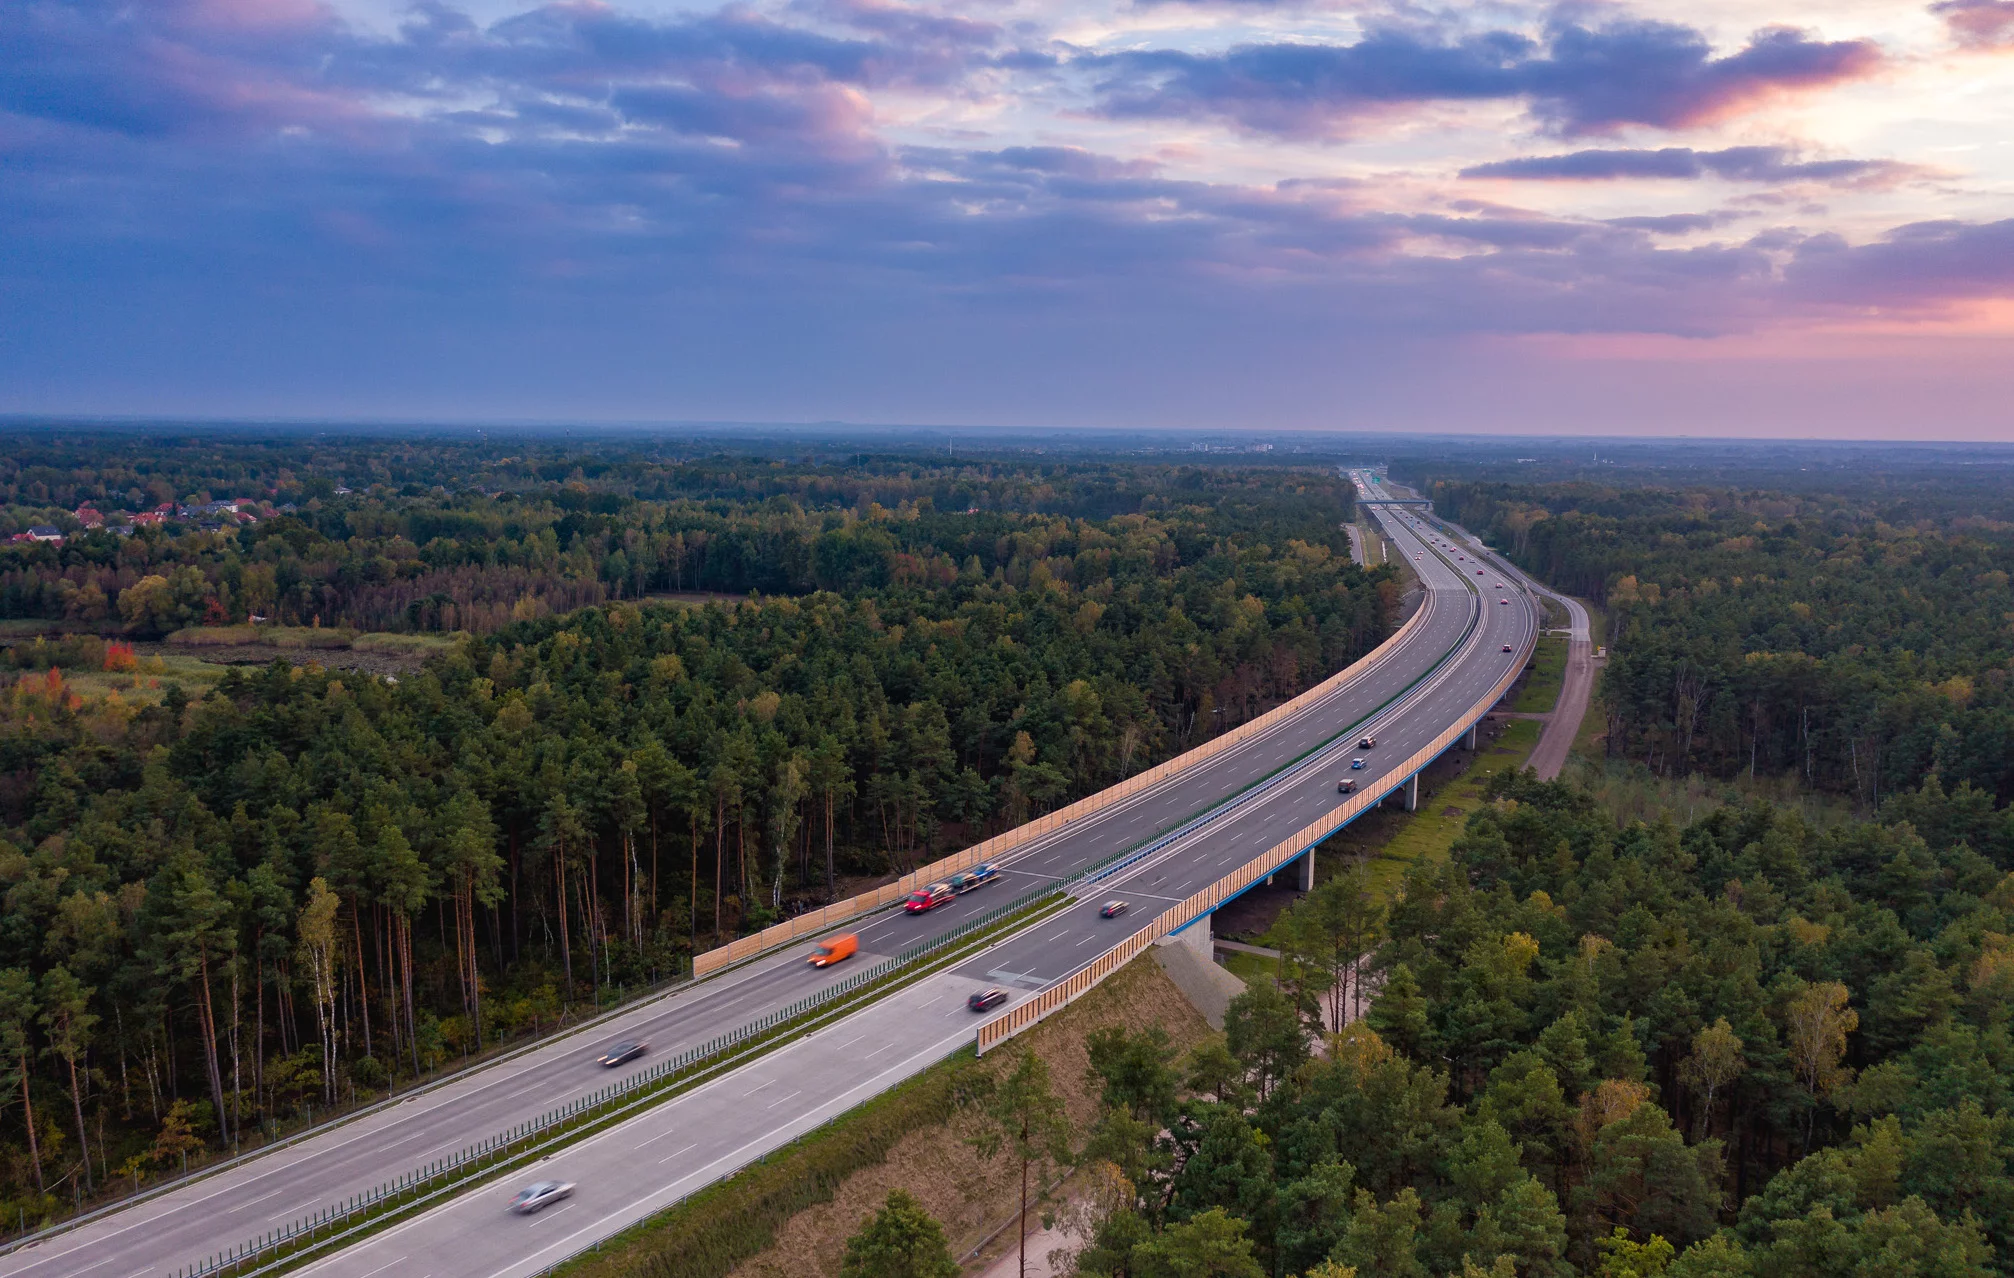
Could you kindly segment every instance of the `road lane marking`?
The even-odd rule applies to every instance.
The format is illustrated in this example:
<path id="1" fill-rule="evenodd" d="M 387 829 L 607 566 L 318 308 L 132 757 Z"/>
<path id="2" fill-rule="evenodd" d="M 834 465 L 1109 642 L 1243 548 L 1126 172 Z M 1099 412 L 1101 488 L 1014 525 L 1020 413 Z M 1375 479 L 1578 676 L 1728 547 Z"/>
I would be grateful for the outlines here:
<path id="1" fill-rule="evenodd" d="M 369 1271 L 359 1278 L 372 1278 L 372 1275 L 382 1272 L 404 1262 L 408 1257 L 405 1255 L 401 1255 L 393 1261 Z"/>
<path id="2" fill-rule="evenodd" d="M 443 1102 L 440 1108 L 447 1108 L 455 1103 L 455 1098 L 449 1097 L 445 1097 L 441 1099 Z M 1227 767 L 1229 762 L 1232 755 L 1236 754 L 1245 753 L 1241 750 L 1239 751 L 1234 751 L 1224 757 Z M 720 990 L 721 994 L 725 995 L 731 993 L 735 993 L 739 991 L 733 991 L 732 987 L 728 987 L 730 988 Z M 416 1102 L 420 1099 L 418 1097 L 409 1098 L 409 1102 Z M 303 1162 L 308 1161 L 307 1157 L 302 1157 L 304 1158 L 295 1161 L 299 1162 Z M 535 1083 L 531 1086 L 536 1087 L 546 1085 L 541 1083 Z M 1166 784 L 1170 784 L 1176 779 L 1172 777 L 1169 779 L 1169 783 L 1163 783 Z M 1344 689 L 1338 689 L 1337 691 L 1339 695 L 1344 692 Z M 1161 786 L 1157 786 L 1153 788 L 1157 790 L 1162 788 Z M 521 1089 L 524 1090 L 531 1090 L 531 1088 Z M 755 1093 L 751 1092 L 746 1095 L 751 1095 Z M 516 1093 L 512 1095 L 521 1094 L 520 1092 Z M 741 984 L 741 982 L 736 982 L 736 984 Z M 1161 898 L 1164 899 L 1173 899 L 1171 898 Z M 761 1090 L 761 1088 L 757 1088 L 756 1090 Z M 1262 736 L 1261 740 L 1265 740 Z M 857 1040 L 848 1040 L 851 1041 L 858 1041 Z M 703 1001 L 701 1000 L 693 1000 L 696 1001 Z M 710 1000 L 703 1000 L 706 1001 L 712 1001 Z M 264 1201 L 262 1200 L 255 1200 L 258 1201 Z M 1145 798 L 1145 795 L 1141 796 Z M 768 1084 L 764 1084 L 765 1087 Z M 523 1075 L 518 1075 L 521 1077 Z M 1266 735 L 1270 735 L 1270 733 Z M 876 1053 L 877 1055 L 880 1053 Z"/>
<path id="3" fill-rule="evenodd" d="M 639 1143 L 635 1148 L 640 1149 L 649 1144 L 666 1137 L 675 1134 L 677 1129 L 669 1129 Z"/>
<path id="4" fill-rule="evenodd" d="M 697 1147 L 697 1143 L 695 1142 L 687 1145 L 662 1159 L 658 1160 L 658 1165 L 662 1165 L 688 1152 Z"/>
<path id="5" fill-rule="evenodd" d="M 748 1091 L 741 1094 L 744 1098 L 752 1095 L 766 1088 L 774 1083 L 775 1078 L 766 1080 L 756 1087 Z"/>
<path id="6" fill-rule="evenodd" d="M 541 1212 L 529 1227 L 535 1227 L 560 1214 L 571 1207 L 574 1203 L 568 1202 L 559 1207 L 548 1212 Z M 370 1278 L 370 1275 L 363 1275 L 359 1278 Z"/>
<path id="7" fill-rule="evenodd" d="M 778 1105 L 786 1102 L 802 1094 L 802 1088 L 787 1095 L 774 1100 L 764 1107 L 768 1109 L 774 1108 Z"/>

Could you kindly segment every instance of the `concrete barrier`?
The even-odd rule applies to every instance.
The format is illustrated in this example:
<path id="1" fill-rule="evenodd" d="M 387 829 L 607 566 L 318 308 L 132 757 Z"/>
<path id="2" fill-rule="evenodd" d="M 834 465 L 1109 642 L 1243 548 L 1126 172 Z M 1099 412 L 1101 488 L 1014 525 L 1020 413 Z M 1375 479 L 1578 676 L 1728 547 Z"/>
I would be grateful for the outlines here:
<path id="1" fill-rule="evenodd" d="M 1249 740 L 1333 692 L 1358 675 L 1379 663 L 1420 625 L 1426 612 L 1423 608 L 1369 654 L 1291 700 L 1207 742 L 1106 789 L 904 875 L 889 884 L 802 914 L 694 957 L 693 976 L 699 979 L 775 948 L 820 935 L 845 922 L 899 902 L 917 889 L 984 862 L 1006 858 L 1065 825 L 1092 817 L 1180 773 L 1190 770 Z"/>

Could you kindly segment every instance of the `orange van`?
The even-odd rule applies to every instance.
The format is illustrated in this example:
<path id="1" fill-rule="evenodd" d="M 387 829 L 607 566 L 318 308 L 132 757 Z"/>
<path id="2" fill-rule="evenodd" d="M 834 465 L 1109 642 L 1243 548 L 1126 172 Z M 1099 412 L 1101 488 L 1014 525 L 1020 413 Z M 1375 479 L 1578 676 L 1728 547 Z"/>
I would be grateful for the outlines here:
<path id="1" fill-rule="evenodd" d="M 819 943 L 809 960 L 811 967 L 823 968 L 848 958 L 856 952 L 858 941 L 857 935 L 849 933 L 829 938 Z"/>

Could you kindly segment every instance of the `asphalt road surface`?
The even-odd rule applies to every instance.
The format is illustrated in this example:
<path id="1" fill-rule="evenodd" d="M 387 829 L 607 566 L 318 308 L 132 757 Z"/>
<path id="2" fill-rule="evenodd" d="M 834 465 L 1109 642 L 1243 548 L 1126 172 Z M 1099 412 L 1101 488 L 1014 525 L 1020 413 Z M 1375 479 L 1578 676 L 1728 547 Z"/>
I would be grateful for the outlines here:
<path id="1" fill-rule="evenodd" d="M 1568 651 L 1561 691 L 1553 711 L 1547 716 L 1540 740 L 1527 764 L 1540 780 L 1555 780 L 1563 769 L 1589 705 L 1597 664 L 1594 658 L 1589 614 L 1582 603 L 1530 578 L 1459 525 L 1438 521 L 1457 541 L 1472 548 L 1486 562 L 1501 568 L 1507 577 L 1559 604 L 1568 614 Z"/>
<path id="2" fill-rule="evenodd" d="M 393 1272 L 423 1278 L 526 1278 L 647 1217 L 967 1044 L 979 1020 L 963 1004 L 968 993 L 995 984 L 1012 989 L 1016 1002 L 1074 972 L 1154 921 L 1157 915 L 1337 806 L 1338 776 L 1354 775 L 1367 787 L 1398 777 L 1392 769 L 1473 707 L 1523 654 L 1537 621 L 1525 597 L 1498 592 L 1499 575 L 1486 565 L 1482 583 L 1465 580 L 1478 565 L 1471 553 L 1453 549 L 1445 562 L 1421 544 L 1407 515 L 1386 517 L 1387 531 L 1414 563 L 1435 598 L 1481 615 L 1458 660 L 1427 680 L 1413 697 L 1309 757 L 1273 783 L 1263 796 L 1183 834 L 1140 863 L 1080 889 L 1076 905 L 1026 932 L 1004 939 L 951 972 L 933 977 L 729 1076 L 560 1153 L 536 1168 L 471 1193 L 305 1270 L 318 1278 L 367 1278 Z M 506 1204 L 517 1188 L 538 1178 L 574 1182 L 574 1198 L 531 1217 L 511 1217 Z M 1099 918 L 1099 906 L 1115 896 L 1134 906 L 1117 920 Z M 1370 751 L 1356 745 L 1366 732 L 1379 738 Z M 923 920 L 886 920 L 897 929 Z"/>
<path id="3" fill-rule="evenodd" d="M 997 946 L 929 987 L 960 980 L 1034 990 L 1081 967 L 1138 926 L 1337 804 L 1336 779 L 1360 753 L 1367 767 L 1353 774 L 1367 788 L 1473 704 L 1520 654 L 1534 624 L 1525 596 L 1493 585 L 1506 578 L 1461 546 L 1440 559 L 1420 538 L 1429 536 L 1410 513 L 1378 512 L 1395 552 L 1409 555 L 1428 590 L 1421 625 L 1382 661 L 1264 733 L 1106 810 L 1053 832 L 1006 863 L 1001 882 L 916 917 L 893 911 L 861 922 L 861 954 L 828 973 L 809 971 L 800 950 L 772 956 L 630 1010 L 587 1033 L 571 1034 L 295 1144 L 0 1258 L 0 1276 L 131 1278 L 160 1274 L 360 1192 L 607 1084 L 616 1076 L 732 1029 L 915 942 L 943 932 L 1033 886 L 1070 879 L 1084 867 L 1163 835 L 1232 800 L 1232 806 L 1108 881 L 1065 915 Z M 591 1059 L 607 1043 L 634 1036 L 650 1042 L 652 1054 L 617 1070 L 601 1070 Z M 1112 895 L 1133 900 L 1135 911 L 1116 922 L 1097 919 L 1097 903 Z M 1236 797 L 1306 754 L 1308 759 L 1241 802 Z M 1380 737 L 1375 751 L 1356 751 L 1354 742 L 1367 731 Z M 1417 682 L 1401 708 L 1378 709 Z"/>

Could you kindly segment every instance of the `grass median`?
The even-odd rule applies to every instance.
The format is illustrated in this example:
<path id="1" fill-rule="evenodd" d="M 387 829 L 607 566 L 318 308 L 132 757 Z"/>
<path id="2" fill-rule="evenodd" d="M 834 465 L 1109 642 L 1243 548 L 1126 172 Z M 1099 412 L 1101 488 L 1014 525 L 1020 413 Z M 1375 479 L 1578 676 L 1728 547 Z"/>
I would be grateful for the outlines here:
<path id="1" fill-rule="evenodd" d="M 1469 816 L 1483 805 L 1482 790 L 1493 773 L 1523 768 L 1537 742 L 1543 725 L 1537 720 L 1509 720 L 1500 736 L 1476 754 L 1459 776 L 1423 796 L 1419 807 L 1367 861 L 1367 872 L 1374 891 L 1387 899 L 1414 863 L 1444 859 L 1466 825 Z"/>
<path id="2" fill-rule="evenodd" d="M 1529 672 L 1511 708 L 1518 713 L 1548 713 L 1555 709 L 1563 687 L 1568 648 L 1567 638 L 1556 635 L 1544 635 L 1537 640 Z"/>

